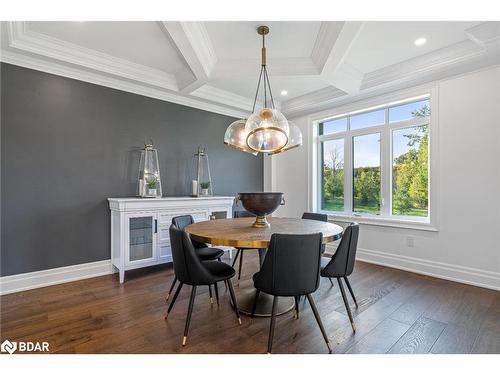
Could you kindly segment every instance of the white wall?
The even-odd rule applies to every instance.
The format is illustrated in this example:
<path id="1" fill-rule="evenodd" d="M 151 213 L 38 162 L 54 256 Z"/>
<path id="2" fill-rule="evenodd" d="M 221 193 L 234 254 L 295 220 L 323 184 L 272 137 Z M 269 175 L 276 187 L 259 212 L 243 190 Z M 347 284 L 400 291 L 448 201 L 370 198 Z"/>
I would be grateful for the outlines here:
<path id="1" fill-rule="evenodd" d="M 497 67 L 438 82 L 439 162 L 438 217 L 438 232 L 434 232 L 369 225 L 361 225 L 358 259 L 465 282 L 500 289 L 500 68 Z M 284 191 L 287 204 L 276 213 L 281 216 L 300 216 L 308 207 L 309 150 L 311 146 L 309 136 L 309 119 L 303 118 L 291 119 L 301 127 L 305 138 L 303 147 L 274 157 L 270 164 L 272 171 L 266 175 L 273 181 L 265 181 L 266 186 L 272 186 L 274 191 Z M 406 247 L 407 235 L 415 236 L 414 247 Z"/>

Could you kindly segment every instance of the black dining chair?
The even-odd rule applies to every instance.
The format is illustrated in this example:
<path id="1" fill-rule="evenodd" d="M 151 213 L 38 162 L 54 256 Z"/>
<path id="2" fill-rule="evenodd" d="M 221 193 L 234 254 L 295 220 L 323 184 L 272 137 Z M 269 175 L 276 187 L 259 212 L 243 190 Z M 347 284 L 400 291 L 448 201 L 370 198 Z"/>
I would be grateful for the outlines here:
<path id="1" fill-rule="evenodd" d="M 234 267 L 237 260 L 239 257 L 239 261 L 238 274 L 237 281 L 239 282 L 241 278 L 241 274 L 243 262 L 243 254 L 245 249 L 236 247 L 236 252 L 232 265 L 232 267 Z M 255 217 L 256 216 L 247 211 L 235 211 L 233 214 L 233 218 Z"/>
<path id="2" fill-rule="evenodd" d="M 192 312 L 196 294 L 197 286 L 205 285 L 209 286 L 221 281 L 226 281 L 229 289 L 230 295 L 239 324 L 241 325 L 241 319 L 239 313 L 233 287 L 230 279 L 235 275 L 235 270 L 226 263 L 212 260 L 210 261 L 201 261 L 195 249 L 189 236 L 185 231 L 180 229 L 173 223 L 169 229 L 173 260 L 174 270 L 179 282 L 178 286 L 169 305 L 165 319 L 167 319 L 175 303 L 180 291 L 184 284 L 192 286 L 182 345 L 186 345 Z"/>
<path id="3" fill-rule="evenodd" d="M 192 241 L 196 253 L 200 260 L 205 261 L 209 261 L 216 260 L 220 261 L 224 253 L 224 250 L 218 248 L 212 247 L 208 247 L 207 244 L 193 240 Z M 194 223 L 194 218 L 190 215 L 183 215 L 172 218 L 172 222 L 178 229 L 183 230 L 189 225 Z M 175 275 L 172 283 L 169 289 L 169 291 L 166 297 L 167 303 L 174 288 L 177 281 L 177 276 Z M 210 302 L 213 303 L 212 290 L 210 284 L 209 287 Z M 214 286 L 217 302 L 218 304 L 218 289 L 216 283 Z"/>
<path id="4" fill-rule="evenodd" d="M 327 214 L 317 213 L 308 212 L 304 212 L 302 216 L 302 219 L 315 220 L 317 221 L 328 222 L 328 218 Z"/>
<path id="5" fill-rule="evenodd" d="M 325 222 L 328 222 L 328 218 L 327 214 L 316 213 L 308 212 L 304 212 L 302 216 L 302 219 L 313 220 Z M 322 248 L 321 252 L 322 254 L 324 253 L 326 249 L 326 245 L 324 244 L 322 244 Z"/>
<path id="6" fill-rule="evenodd" d="M 351 324 L 354 333 L 356 330 L 351 311 L 341 279 L 344 279 L 357 309 L 358 308 L 358 304 L 349 281 L 347 277 L 352 274 L 354 268 L 355 258 L 359 233 L 359 225 L 356 223 L 352 223 L 344 230 L 341 241 L 335 253 L 331 258 L 327 257 L 322 257 L 321 262 L 321 276 L 329 278 L 333 286 L 332 278 L 336 278 L 340 289 L 341 293 Z"/>
<path id="7" fill-rule="evenodd" d="M 297 305 L 297 297 L 306 296 L 330 353 L 331 349 L 328 338 L 311 294 L 318 289 L 320 278 L 320 268 L 322 233 L 300 235 L 288 234 L 273 234 L 270 241 L 269 247 L 261 268 L 253 277 L 256 294 L 251 315 L 253 319 L 260 291 L 274 296 L 273 300 L 268 345 L 268 353 L 271 353 L 273 340 L 277 306 L 279 297 L 294 297 Z"/>

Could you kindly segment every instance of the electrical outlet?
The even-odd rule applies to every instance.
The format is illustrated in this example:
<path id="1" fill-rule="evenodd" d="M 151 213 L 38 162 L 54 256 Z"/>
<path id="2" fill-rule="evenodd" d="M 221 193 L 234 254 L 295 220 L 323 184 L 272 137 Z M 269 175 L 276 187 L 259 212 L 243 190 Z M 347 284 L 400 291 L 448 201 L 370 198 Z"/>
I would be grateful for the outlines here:
<path id="1" fill-rule="evenodd" d="M 407 236 L 406 241 L 407 247 L 414 247 L 415 237 L 413 236 Z"/>

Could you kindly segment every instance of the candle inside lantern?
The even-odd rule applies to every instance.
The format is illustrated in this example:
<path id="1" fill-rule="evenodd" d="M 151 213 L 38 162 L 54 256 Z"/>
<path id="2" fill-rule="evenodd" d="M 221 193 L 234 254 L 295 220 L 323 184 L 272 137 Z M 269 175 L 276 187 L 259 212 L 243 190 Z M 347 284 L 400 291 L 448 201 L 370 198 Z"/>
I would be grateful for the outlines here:
<path id="1" fill-rule="evenodd" d="M 198 194 L 198 181 L 196 180 L 192 180 L 192 194 L 193 196 L 197 196 Z"/>

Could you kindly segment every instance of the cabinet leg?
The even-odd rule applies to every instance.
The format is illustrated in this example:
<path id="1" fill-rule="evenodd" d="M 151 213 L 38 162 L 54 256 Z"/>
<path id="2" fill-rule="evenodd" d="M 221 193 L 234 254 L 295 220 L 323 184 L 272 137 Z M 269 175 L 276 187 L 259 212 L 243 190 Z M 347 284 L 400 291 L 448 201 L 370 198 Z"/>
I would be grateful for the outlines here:
<path id="1" fill-rule="evenodd" d="M 120 284 L 123 284 L 124 282 L 124 277 L 125 271 L 123 270 L 119 270 L 119 280 Z"/>

